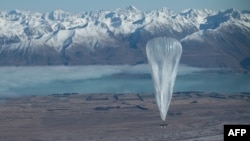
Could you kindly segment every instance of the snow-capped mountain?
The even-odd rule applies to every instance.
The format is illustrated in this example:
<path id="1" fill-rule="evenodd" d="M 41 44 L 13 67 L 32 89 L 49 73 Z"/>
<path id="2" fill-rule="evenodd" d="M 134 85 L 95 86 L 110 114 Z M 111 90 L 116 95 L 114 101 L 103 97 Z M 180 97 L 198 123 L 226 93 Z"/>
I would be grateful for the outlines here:
<path id="1" fill-rule="evenodd" d="M 250 11 L 240 11 L 233 9 L 222 11 L 201 10 L 191 9 L 178 13 L 166 8 L 162 8 L 154 11 L 143 12 L 132 6 L 125 9 L 117 9 L 113 11 L 98 11 L 86 12 L 75 14 L 59 10 L 54 11 L 47 13 L 42 13 L 16 10 L 0 12 L 0 65 L 74 65 L 97 64 L 135 64 L 147 62 L 145 51 L 145 45 L 148 40 L 157 36 L 170 36 L 178 39 L 183 43 L 184 52 L 181 62 L 195 66 L 214 67 L 243 67 L 248 66 L 250 61 Z"/>

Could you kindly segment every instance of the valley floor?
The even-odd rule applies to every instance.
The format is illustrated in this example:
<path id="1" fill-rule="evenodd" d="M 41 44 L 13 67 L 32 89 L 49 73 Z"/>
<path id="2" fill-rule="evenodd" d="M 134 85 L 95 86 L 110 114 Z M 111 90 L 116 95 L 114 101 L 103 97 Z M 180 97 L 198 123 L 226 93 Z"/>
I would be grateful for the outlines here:
<path id="1" fill-rule="evenodd" d="M 0 99 L 0 141 L 92 141 L 184 141 L 193 140 L 208 141 L 216 141 L 223 140 L 223 126 L 226 124 L 250 124 L 250 93 L 228 94 L 193 92 L 174 93 L 166 121 L 167 126 L 164 128 L 159 127 L 162 123 L 153 94 L 57 94 L 46 96 L 32 96 L 13 99 Z"/>

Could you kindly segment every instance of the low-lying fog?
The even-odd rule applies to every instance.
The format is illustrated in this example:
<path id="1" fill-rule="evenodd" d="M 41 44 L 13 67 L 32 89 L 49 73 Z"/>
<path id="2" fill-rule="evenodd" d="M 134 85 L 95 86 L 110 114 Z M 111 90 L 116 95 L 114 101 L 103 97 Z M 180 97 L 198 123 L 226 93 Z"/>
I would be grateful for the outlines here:
<path id="1" fill-rule="evenodd" d="M 127 65 L 118 65 L 114 66 L 104 65 L 76 66 L 46 66 L 24 67 L 0 67 L 0 97 L 13 97 L 25 95 L 42 95 L 68 93 L 150 93 L 154 92 L 152 81 L 149 68 L 147 64 L 137 65 L 133 66 Z M 191 67 L 183 65 L 180 65 L 175 87 L 173 91 L 194 91 L 217 92 L 231 93 L 238 92 L 250 92 L 250 74 L 226 74 L 210 73 L 206 71 L 209 69 Z"/>

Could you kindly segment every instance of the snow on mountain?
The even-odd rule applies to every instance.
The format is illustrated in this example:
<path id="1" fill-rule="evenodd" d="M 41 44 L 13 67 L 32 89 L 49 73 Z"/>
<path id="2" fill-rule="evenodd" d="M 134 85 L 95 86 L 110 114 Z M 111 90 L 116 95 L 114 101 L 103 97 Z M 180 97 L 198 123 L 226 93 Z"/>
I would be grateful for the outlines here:
<path id="1" fill-rule="evenodd" d="M 228 29 L 228 32 L 232 32 L 232 33 L 236 32 L 233 30 L 237 28 L 236 27 L 243 32 L 250 32 L 250 13 L 238 11 L 234 9 L 230 9 L 223 11 L 219 11 L 218 13 L 212 12 L 208 12 L 211 13 L 206 15 L 208 16 L 203 16 L 203 18 L 198 18 L 204 20 L 198 24 L 200 30 L 189 35 L 182 39 L 182 41 L 191 39 L 194 40 L 198 40 L 202 41 L 202 37 L 204 36 L 204 31 L 208 32 L 212 32 L 215 34 L 217 34 L 224 28 Z M 231 29 L 230 30 L 230 26 L 234 26 L 234 29 Z"/>
<path id="2" fill-rule="evenodd" d="M 84 12 L 76 14 L 71 13 L 60 10 L 56 10 L 48 13 L 42 13 L 16 10 L 8 11 L 0 11 L 0 65 L 39 65 L 48 63 L 53 64 L 81 64 L 100 63 L 108 64 L 126 63 L 133 64 L 146 62 L 145 52 L 144 48 L 147 40 L 156 36 L 171 36 L 182 41 L 187 50 L 191 44 L 200 45 L 206 41 L 211 40 L 218 40 L 230 43 L 232 38 L 227 35 L 238 35 L 237 42 L 231 42 L 235 44 L 239 44 L 245 52 L 250 45 L 248 41 L 250 33 L 250 11 L 239 11 L 234 9 L 230 9 L 222 11 L 213 11 L 205 9 L 201 10 L 193 9 L 188 9 L 178 13 L 164 7 L 160 9 L 146 12 L 142 12 L 134 6 L 130 6 L 125 9 L 117 9 L 113 11 L 102 10 L 98 11 Z M 126 58 L 127 54 L 132 59 Z M 40 63 L 39 59 L 46 62 Z M 222 42 L 218 42 L 217 47 Z M 245 54 L 245 58 L 249 54 Z M 18 62 L 22 59 L 22 63 Z"/>
<path id="3" fill-rule="evenodd" d="M 143 28 L 145 25 L 150 31 L 150 28 L 155 28 L 155 26 L 167 24 L 172 29 L 176 31 L 181 32 L 182 28 L 186 23 L 195 25 L 197 23 L 190 23 L 189 16 L 175 13 L 165 8 L 164 8 L 146 13 L 142 12 L 134 7 L 130 5 L 126 10 L 118 9 L 114 11 L 99 11 L 89 12 L 78 14 L 73 14 L 59 10 L 52 11 L 52 12 L 43 14 L 39 13 L 32 13 L 28 11 L 23 11 L 15 10 L 8 12 L 0 12 L 1 22 L 0 26 L 1 34 L 1 39 L 9 40 L 14 37 L 17 37 L 19 44 L 28 40 L 32 40 L 33 42 L 46 41 L 43 43 L 49 46 L 54 47 L 59 51 L 63 48 L 63 43 L 70 38 L 77 41 L 76 37 L 73 33 L 77 32 L 82 32 L 82 36 L 86 38 L 95 38 L 96 41 L 103 40 L 99 38 L 109 38 L 112 33 L 114 36 L 122 34 L 125 35 L 133 33 L 136 29 Z M 95 47 L 91 45 L 93 44 L 89 44 L 90 47 Z M 177 16 L 176 19 L 171 16 Z M 97 36 L 102 34 L 102 37 Z M 13 44 L 10 41 L 9 44 Z M 80 36 L 80 34 L 76 34 Z"/>

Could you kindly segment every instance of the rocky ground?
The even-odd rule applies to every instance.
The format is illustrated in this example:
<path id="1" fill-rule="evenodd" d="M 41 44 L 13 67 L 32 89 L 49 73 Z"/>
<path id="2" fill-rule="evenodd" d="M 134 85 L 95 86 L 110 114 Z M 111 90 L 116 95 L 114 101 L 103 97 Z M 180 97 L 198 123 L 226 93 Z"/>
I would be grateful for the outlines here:
<path id="1" fill-rule="evenodd" d="M 159 127 L 162 123 L 153 94 L 57 94 L 46 96 L 33 96 L 0 100 L 0 141 L 92 141 L 182 141 L 196 140 L 203 141 L 218 141 L 223 140 L 223 125 L 228 124 L 250 124 L 250 93 L 228 94 L 193 92 L 174 93 L 166 121 L 167 126 L 165 128 Z"/>

